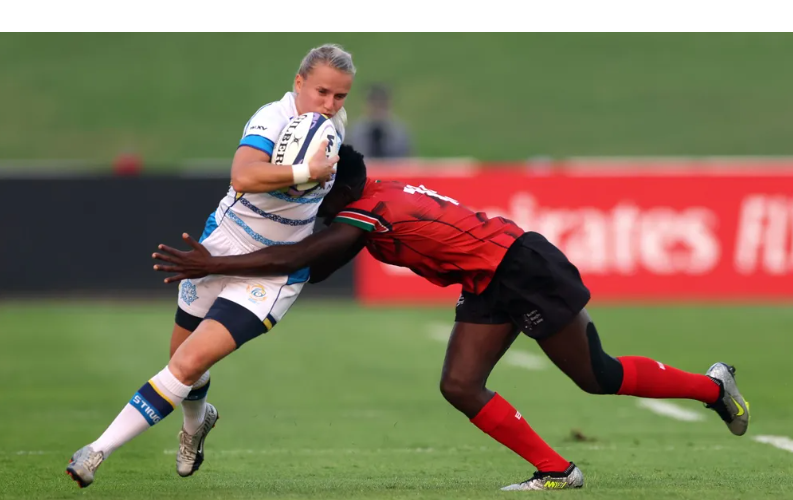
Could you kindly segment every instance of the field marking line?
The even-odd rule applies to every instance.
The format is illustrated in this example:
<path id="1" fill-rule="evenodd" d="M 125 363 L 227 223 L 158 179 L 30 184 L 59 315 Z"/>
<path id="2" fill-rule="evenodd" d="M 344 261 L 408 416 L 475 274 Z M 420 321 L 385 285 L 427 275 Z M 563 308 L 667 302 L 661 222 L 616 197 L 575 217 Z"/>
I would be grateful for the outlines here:
<path id="1" fill-rule="evenodd" d="M 753 436 L 753 440 L 760 443 L 768 444 L 777 448 L 793 453 L 793 439 L 785 436 L 764 435 Z"/>
<path id="2" fill-rule="evenodd" d="M 640 407 L 649 410 L 654 413 L 681 421 L 693 422 L 698 421 L 702 421 L 706 418 L 702 413 L 687 409 L 673 403 L 666 401 L 651 399 L 641 399 L 636 403 Z"/>

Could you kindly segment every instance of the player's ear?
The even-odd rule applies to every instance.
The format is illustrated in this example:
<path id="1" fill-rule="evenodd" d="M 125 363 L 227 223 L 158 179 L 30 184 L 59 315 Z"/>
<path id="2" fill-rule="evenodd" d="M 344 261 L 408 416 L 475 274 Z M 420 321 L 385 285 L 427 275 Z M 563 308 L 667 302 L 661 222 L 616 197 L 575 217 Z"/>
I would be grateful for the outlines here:
<path id="1" fill-rule="evenodd" d="M 295 81 L 294 86 L 295 92 L 299 94 L 301 92 L 303 84 L 303 77 L 299 74 L 298 73 L 295 77 Z"/>

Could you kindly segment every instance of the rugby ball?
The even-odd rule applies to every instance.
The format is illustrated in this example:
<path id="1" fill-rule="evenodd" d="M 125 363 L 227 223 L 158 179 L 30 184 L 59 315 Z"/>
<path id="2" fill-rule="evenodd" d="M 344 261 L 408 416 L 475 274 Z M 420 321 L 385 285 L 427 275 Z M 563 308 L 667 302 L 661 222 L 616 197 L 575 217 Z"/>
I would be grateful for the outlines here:
<path id="1" fill-rule="evenodd" d="M 300 115 L 292 119 L 281 132 L 274 146 L 271 163 L 278 165 L 290 165 L 307 162 L 312 157 L 323 141 L 327 140 L 326 156 L 329 157 L 337 154 L 340 146 L 340 139 L 334 125 L 330 119 L 319 113 L 313 112 Z M 284 191 L 293 196 L 300 196 L 318 187 L 319 183 L 314 180 L 289 187 Z"/>

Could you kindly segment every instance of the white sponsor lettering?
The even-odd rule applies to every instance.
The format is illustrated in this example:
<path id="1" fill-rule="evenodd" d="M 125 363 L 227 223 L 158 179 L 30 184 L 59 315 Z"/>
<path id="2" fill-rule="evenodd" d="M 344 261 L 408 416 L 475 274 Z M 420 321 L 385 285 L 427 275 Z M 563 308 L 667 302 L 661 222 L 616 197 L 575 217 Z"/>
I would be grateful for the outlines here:
<path id="1" fill-rule="evenodd" d="M 628 201 L 622 202 L 608 209 L 589 207 L 542 207 L 530 192 L 518 192 L 509 199 L 507 209 L 489 208 L 484 210 L 489 217 L 501 215 L 513 220 L 522 228 L 540 233 L 560 248 L 582 272 L 593 274 L 612 273 L 630 275 L 642 270 L 661 275 L 679 274 L 700 275 L 711 271 L 719 262 L 721 247 L 715 231 L 718 226 L 718 216 L 708 207 L 692 206 L 681 210 L 662 206 L 642 208 Z"/>
<path id="2" fill-rule="evenodd" d="M 745 275 L 761 272 L 773 275 L 784 275 L 793 271 L 793 198 L 779 195 L 753 194 L 744 198 L 741 206 L 736 237 L 734 264 L 736 271 Z"/>
<path id="3" fill-rule="evenodd" d="M 133 398 L 133 403 L 144 413 L 151 419 L 154 424 L 158 423 L 161 419 L 156 410 L 150 406 L 137 394 Z"/>

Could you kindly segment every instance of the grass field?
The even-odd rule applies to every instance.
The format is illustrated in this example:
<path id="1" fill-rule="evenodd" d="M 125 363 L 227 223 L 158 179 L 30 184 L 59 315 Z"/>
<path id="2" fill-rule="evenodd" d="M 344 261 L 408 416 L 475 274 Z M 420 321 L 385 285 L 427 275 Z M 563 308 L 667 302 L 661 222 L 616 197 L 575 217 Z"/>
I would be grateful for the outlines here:
<path id="1" fill-rule="evenodd" d="M 789 34 L 628 34 L 374 34 L 368 33 L 122 34 L 6 34 L 0 37 L 0 159 L 86 159 L 106 162 L 125 150 L 141 153 L 149 168 L 173 169 L 173 162 L 198 158 L 231 159 L 246 120 L 263 104 L 280 98 L 290 87 L 300 60 L 309 48 L 328 42 L 341 43 L 353 53 L 358 70 L 356 85 L 348 100 L 351 119 L 360 116 L 366 83 L 383 80 L 394 87 L 396 112 L 413 131 L 419 156 L 446 157 L 470 156 L 484 160 L 519 160 L 538 155 L 791 155 L 793 150 L 789 132 L 793 105 L 788 89 L 793 88 L 793 37 Z"/>
<path id="2" fill-rule="evenodd" d="M 218 407 L 222 418 L 207 442 L 207 460 L 200 473 L 186 480 L 177 476 L 174 462 L 180 411 L 115 453 L 99 470 L 95 485 L 80 491 L 63 472 L 71 452 L 96 438 L 141 384 L 165 365 L 173 303 L 0 303 L 0 423 L 0 498 L 158 498 L 472 499 L 520 497 L 524 492 L 499 492 L 498 487 L 527 478 L 533 471 L 520 459 L 476 429 L 441 398 L 437 386 L 444 347 L 439 338 L 451 320 L 451 310 L 368 310 L 350 303 L 299 302 L 297 306 L 271 334 L 252 343 L 214 368 L 210 400 Z M 695 421 L 677 420 L 646 409 L 635 398 L 586 396 L 542 358 L 535 344 L 522 337 L 491 377 L 490 386 L 510 400 L 545 438 L 584 470 L 588 485 L 581 491 L 557 494 L 584 499 L 793 499 L 793 453 L 754 440 L 762 435 L 792 436 L 793 401 L 790 397 L 791 308 L 693 307 L 596 308 L 592 311 L 610 354 L 645 354 L 683 369 L 701 372 L 717 359 L 737 364 L 740 387 L 752 404 L 753 418 L 748 435 L 734 438 L 716 415 L 694 402 L 675 401 L 677 412 L 690 411 Z M 571 438 L 574 429 L 588 439 Z"/>

